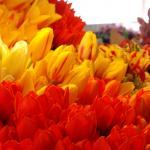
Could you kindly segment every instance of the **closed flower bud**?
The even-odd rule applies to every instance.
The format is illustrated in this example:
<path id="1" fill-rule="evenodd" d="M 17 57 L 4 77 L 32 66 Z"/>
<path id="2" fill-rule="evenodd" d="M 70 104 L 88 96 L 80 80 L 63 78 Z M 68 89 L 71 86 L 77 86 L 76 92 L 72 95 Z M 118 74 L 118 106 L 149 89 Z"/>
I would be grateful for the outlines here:
<path id="1" fill-rule="evenodd" d="M 122 59 L 113 59 L 115 60 L 111 62 L 108 67 L 103 74 L 103 75 L 102 77 L 108 80 L 110 80 L 114 79 L 119 81 L 123 81 L 122 80 L 124 77 L 127 70 L 127 64 L 125 63 L 124 62 Z"/>
<path id="2" fill-rule="evenodd" d="M 72 68 L 76 61 L 75 53 L 73 52 L 74 48 L 73 46 L 62 46 L 57 49 L 59 50 L 54 51 L 50 57 L 51 60 L 48 63 L 47 74 L 49 79 L 53 81 L 54 83 L 58 83 L 62 82 L 66 75 L 68 75 L 68 73 Z M 62 49 L 62 52 L 61 50 L 59 54 L 58 51 Z"/>
<path id="3" fill-rule="evenodd" d="M 6 73 L 7 75 L 11 75 L 16 79 L 17 79 L 22 75 L 25 70 L 27 66 L 28 58 L 29 58 L 28 51 L 27 43 L 23 41 L 20 41 L 15 44 L 15 45 L 11 50 L 7 56 L 3 59 L 2 63 L 2 67 L 5 68 L 6 68 Z"/>
<path id="4" fill-rule="evenodd" d="M 31 55 L 32 61 L 35 62 L 41 59 L 46 55 L 47 55 L 51 48 L 52 43 L 53 39 L 53 31 L 52 29 L 47 27 L 48 28 L 44 28 L 42 29 L 38 32 L 37 33 L 30 43 L 29 46 L 29 51 Z"/>
<path id="5" fill-rule="evenodd" d="M 92 32 L 86 32 L 83 38 L 82 39 L 78 49 L 78 54 L 81 59 L 87 59 L 94 60 L 96 57 L 98 52 L 97 45 L 96 35 Z"/>

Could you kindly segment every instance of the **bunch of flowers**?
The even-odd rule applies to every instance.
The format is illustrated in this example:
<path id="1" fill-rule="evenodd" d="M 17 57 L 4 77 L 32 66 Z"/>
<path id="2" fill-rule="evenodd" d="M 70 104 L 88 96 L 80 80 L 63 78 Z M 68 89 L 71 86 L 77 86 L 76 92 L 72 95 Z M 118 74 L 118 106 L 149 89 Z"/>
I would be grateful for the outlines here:
<path id="1" fill-rule="evenodd" d="M 39 0 L 33 1 L 19 0 L 13 0 L 13 4 L 8 0 L 1 0 L 2 9 L 7 15 L 3 18 L 4 22 L 5 32 L 0 31 L 1 36 L 0 45 L 0 149 L 5 150 L 67 150 L 95 150 L 99 149 L 108 150 L 150 150 L 150 79 L 148 71 L 150 62 L 150 56 L 146 48 L 142 48 L 134 43 L 126 42 L 120 45 L 97 45 L 96 36 L 93 32 L 86 32 L 82 38 L 82 29 L 83 23 L 79 18 L 74 17 L 74 13 L 70 6 L 63 1 L 49 0 Z M 23 13 L 23 24 L 24 20 L 30 27 L 34 24 L 38 30 L 31 30 L 27 32 L 29 28 L 25 28 L 23 33 L 15 24 L 12 28 L 6 21 L 14 22 L 8 14 L 14 12 L 17 22 L 19 13 Z M 14 31 L 20 33 L 16 37 L 12 36 L 8 36 L 9 31 Z M 65 37 L 63 43 L 62 40 L 65 35 L 69 37 Z M 10 38 L 14 39 L 9 44 Z M 59 28 L 62 23 L 62 30 Z"/>

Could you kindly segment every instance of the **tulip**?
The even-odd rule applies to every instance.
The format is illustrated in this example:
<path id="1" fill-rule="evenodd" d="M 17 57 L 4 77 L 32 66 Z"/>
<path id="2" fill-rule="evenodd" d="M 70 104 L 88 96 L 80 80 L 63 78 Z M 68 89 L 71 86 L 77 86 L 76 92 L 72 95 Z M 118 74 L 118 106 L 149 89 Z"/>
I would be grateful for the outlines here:
<path id="1" fill-rule="evenodd" d="M 123 149 L 126 150 L 124 149 L 128 150 L 130 149 L 137 150 L 145 150 L 145 138 L 142 132 L 140 131 L 139 130 L 136 126 L 132 125 L 128 125 L 126 126 L 122 127 L 124 128 L 119 128 L 118 126 L 114 126 L 109 135 L 107 138 L 108 143 L 112 150 L 118 149 L 119 150 Z"/>
<path id="2" fill-rule="evenodd" d="M 50 149 L 48 150 L 52 149 L 51 150 L 55 149 L 55 146 L 57 142 L 57 139 L 54 133 L 47 130 L 38 130 L 36 133 L 36 134 L 33 141 L 33 148 L 31 149 L 36 150 L 46 150 Z"/>
<path id="3" fill-rule="evenodd" d="M 119 81 L 122 81 L 124 77 L 127 70 L 127 64 L 125 63 L 124 62 L 122 59 L 114 59 L 114 61 L 112 61 L 104 72 L 102 76 L 103 78 L 108 80 L 115 79 Z"/>
<path id="4" fill-rule="evenodd" d="M 96 120 L 95 116 L 94 111 L 91 110 L 89 106 L 88 106 L 84 108 L 81 106 L 79 106 L 75 104 L 73 105 L 71 105 L 70 108 L 71 108 L 67 118 L 67 123 L 66 121 L 65 128 L 67 133 L 72 141 L 76 142 L 80 140 L 86 139 L 87 138 L 89 139 L 95 136 L 96 130 Z M 77 126 L 76 122 L 77 123 L 78 121 L 78 126 Z"/>
<path id="5" fill-rule="evenodd" d="M 13 102 L 14 104 L 14 99 L 13 95 L 14 96 L 11 92 L 11 91 L 1 84 L 0 87 L 0 109 L 1 107 L 0 112 L 0 121 L 6 121 L 8 120 L 10 116 L 14 111 Z"/>
<path id="6" fill-rule="evenodd" d="M 52 29 L 47 27 L 48 28 L 44 28 L 37 32 L 37 33 L 30 43 L 29 46 L 29 51 L 33 62 L 35 62 L 41 59 L 46 55 L 47 55 L 51 48 L 52 43 L 53 39 L 53 31 Z"/>
<path id="7" fill-rule="evenodd" d="M 35 74 L 33 70 L 31 69 L 27 69 L 22 76 L 18 81 L 18 82 L 23 88 L 23 94 L 26 94 L 30 91 L 35 91 L 35 85 L 34 87 L 35 83 Z"/>
<path id="8" fill-rule="evenodd" d="M 99 137 L 101 138 L 97 139 L 93 146 L 93 150 L 99 150 L 97 149 L 107 150 L 111 150 L 111 148 L 108 143 L 104 137 Z"/>
<path id="9" fill-rule="evenodd" d="M 138 51 L 135 51 L 130 54 L 129 66 L 131 71 L 134 73 L 139 74 L 143 82 L 145 79 L 145 72 L 148 68 L 150 65 L 150 56 L 142 50 Z"/>
<path id="10" fill-rule="evenodd" d="M 117 96 L 119 93 L 120 86 L 120 82 L 116 80 L 112 80 L 110 81 L 106 84 L 105 89 L 103 93 L 103 97 L 104 95 L 107 96 L 108 96 L 108 95 L 112 97 L 117 97 Z"/>
<path id="11" fill-rule="evenodd" d="M 61 17 L 57 12 L 56 14 L 55 5 L 51 3 L 47 0 L 41 0 L 43 1 L 37 0 L 35 1 L 34 2 L 31 7 L 27 13 L 26 18 L 28 18 L 29 19 L 31 24 L 35 24 L 39 27 L 38 28 L 48 27 L 51 24 L 60 19 L 61 19 Z"/>
<path id="12" fill-rule="evenodd" d="M 6 68 L 6 73 L 7 75 L 11 75 L 16 79 L 18 79 L 24 72 L 27 66 L 28 58 L 29 58 L 28 54 L 28 50 L 27 43 L 23 41 L 20 41 L 15 44 L 15 45 L 11 50 L 7 56 L 3 59 L 2 63 L 2 67 L 5 68 Z M 22 61 L 17 61 L 20 60 Z"/>
<path id="13" fill-rule="evenodd" d="M 94 66 L 95 76 L 101 78 L 102 76 L 102 75 L 109 65 L 111 61 L 109 58 L 105 58 L 103 54 L 99 52 L 99 53 L 95 61 L 94 62 Z"/>
<path id="14" fill-rule="evenodd" d="M 68 89 L 69 91 L 69 102 L 70 104 L 76 102 L 78 99 L 78 89 L 77 85 L 73 84 L 68 84 L 61 87 L 66 90 Z"/>
<path id="15" fill-rule="evenodd" d="M 144 87 L 146 88 L 141 89 L 130 98 L 129 103 L 132 107 L 134 107 L 137 113 L 137 114 L 142 115 L 145 119 L 149 121 L 150 119 L 150 88 L 148 87 Z"/>
<path id="16" fill-rule="evenodd" d="M 96 57 L 98 52 L 97 45 L 96 35 L 92 32 L 86 32 L 81 41 L 78 49 L 78 54 L 80 58 L 80 59 L 84 60 L 82 59 L 88 59 L 95 60 Z"/>
<path id="17" fill-rule="evenodd" d="M 9 51 L 8 47 L 7 46 L 2 40 L 0 37 L 0 61 L 4 61 L 2 60 L 8 55 Z"/>
<path id="18" fill-rule="evenodd" d="M 87 60 L 86 60 L 80 65 L 74 66 L 74 67 L 68 74 L 65 78 L 62 84 L 62 85 L 71 84 L 75 84 L 78 88 L 78 93 L 80 93 L 82 91 L 86 84 L 90 76 L 91 77 L 93 74 L 93 70 L 91 62 Z"/>
<path id="19" fill-rule="evenodd" d="M 131 94 L 133 91 L 135 87 L 134 83 L 132 82 L 125 82 L 121 84 L 119 91 L 119 95 L 125 95 L 123 96 L 127 95 L 131 95 Z"/>
<path id="20" fill-rule="evenodd" d="M 72 68 L 76 61 L 76 59 L 74 51 L 74 47 L 72 45 L 70 46 L 62 46 L 58 47 L 58 49 L 51 54 L 53 55 L 49 54 L 52 55 L 47 57 L 51 57 L 48 59 L 51 59 L 48 64 L 47 73 L 48 78 L 54 82 L 54 83 L 56 82 L 57 83 L 62 82 L 64 78 L 68 75 L 68 73 Z"/>
<path id="21" fill-rule="evenodd" d="M 102 80 L 101 80 L 94 78 L 89 78 L 89 79 L 86 84 L 85 87 L 82 92 L 79 96 L 79 103 L 81 103 L 85 105 L 88 104 L 92 104 L 95 98 L 101 96 L 102 96 L 102 94 L 104 91 L 105 86 L 105 82 Z"/>

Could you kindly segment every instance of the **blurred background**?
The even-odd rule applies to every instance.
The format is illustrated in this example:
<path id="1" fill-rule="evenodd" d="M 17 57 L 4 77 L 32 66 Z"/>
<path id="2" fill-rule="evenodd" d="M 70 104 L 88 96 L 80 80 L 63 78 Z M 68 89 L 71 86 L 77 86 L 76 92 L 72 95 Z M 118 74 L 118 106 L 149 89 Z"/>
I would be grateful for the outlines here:
<path id="1" fill-rule="evenodd" d="M 148 8 L 150 8 L 150 0 L 66 0 L 69 2 L 67 3 L 72 3 L 72 7 L 75 11 L 77 16 L 81 16 L 82 20 L 86 22 L 86 26 L 85 29 L 94 31 L 99 39 L 99 40 L 103 40 L 110 41 L 111 36 L 112 32 L 115 35 L 117 30 L 122 36 L 130 39 L 137 35 L 139 32 L 139 28 L 140 24 L 138 23 L 137 18 L 139 17 L 143 18 L 147 23 L 148 21 L 148 17 L 147 12 L 148 14 Z"/>

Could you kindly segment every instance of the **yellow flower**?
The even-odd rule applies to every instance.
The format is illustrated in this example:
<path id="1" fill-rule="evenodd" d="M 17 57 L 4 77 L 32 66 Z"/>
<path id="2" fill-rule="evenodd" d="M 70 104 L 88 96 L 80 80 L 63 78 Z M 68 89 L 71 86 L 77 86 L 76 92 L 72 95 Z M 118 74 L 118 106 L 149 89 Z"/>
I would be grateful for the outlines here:
<path id="1" fill-rule="evenodd" d="M 5 76 L 7 75 L 11 75 L 13 78 L 17 80 L 24 72 L 27 66 L 28 59 L 29 59 L 27 43 L 24 41 L 20 41 L 16 43 L 13 48 L 9 51 L 7 55 L 3 58 L 1 67 L 2 67 L 4 71 L 5 69 Z"/>
<path id="2" fill-rule="evenodd" d="M 50 28 L 44 28 L 40 30 L 32 40 L 29 45 L 29 51 L 31 55 L 32 61 L 35 62 L 41 59 L 46 55 L 47 55 L 51 48 L 52 43 L 54 35 L 53 34 L 53 30 Z"/>
<path id="3" fill-rule="evenodd" d="M 123 60 L 118 58 L 117 60 L 117 58 L 112 61 L 104 72 L 102 76 L 105 80 L 106 79 L 110 80 L 115 79 L 119 81 L 123 81 L 122 80 L 124 77 L 127 70 L 127 66 L 128 66 Z"/>
<path id="4" fill-rule="evenodd" d="M 22 76 L 17 82 L 23 87 L 23 94 L 26 94 L 31 91 L 35 91 L 35 82 L 34 84 L 35 80 L 35 74 L 33 70 L 31 69 L 27 69 Z"/>
<path id="5" fill-rule="evenodd" d="M 9 51 L 8 47 L 7 46 L 2 40 L 0 37 L 0 61 L 4 61 L 2 60 L 8 55 Z"/>
<path id="6" fill-rule="evenodd" d="M 34 0 L 34 2 L 27 13 L 26 18 L 28 18 L 32 24 L 37 24 L 39 28 L 42 27 L 46 27 L 50 25 L 52 23 L 60 19 L 61 17 L 60 15 L 55 12 L 55 5 L 51 3 L 50 4 L 48 0 Z"/>
<path id="7" fill-rule="evenodd" d="M 97 48 L 97 44 L 96 35 L 92 32 L 86 32 L 81 41 L 78 49 L 78 54 L 81 59 L 89 59 L 94 60 L 96 58 L 98 50 Z"/>
<path id="8" fill-rule="evenodd" d="M 68 73 L 72 68 L 73 66 L 76 62 L 76 55 L 74 51 L 74 47 L 72 45 L 70 46 L 66 46 L 65 45 L 58 47 L 54 52 L 50 53 L 50 57 L 49 55 L 48 57 L 50 61 L 48 62 L 47 75 L 49 79 L 53 81 L 58 83 L 63 81 L 63 80 Z"/>
<path id="9" fill-rule="evenodd" d="M 62 85 L 71 84 L 75 84 L 78 88 L 78 93 L 80 93 L 83 89 L 87 82 L 89 78 L 89 77 L 93 76 L 93 69 L 92 62 L 88 60 L 85 60 L 82 64 L 74 66 L 74 67 L 68 74 L 65 78 L 62 84 Z"/>
<path id="10" fill-rule="evenodd" d="M 30 42 L 35 35 L 37 31 L 45 27 L 47 27 L 54 22 L 62 18 L 61 17 L 60 15 L 56 13 L 55 8 L 55 4 L 50 3 L 48 0 L 6 0 L 1 2 L 0 5 L 0 18 L 1 16 L 0 25 L 0 33 L 4 41 L 9 47 L 14 45 L 17 41 L 21 40 L 25 40 L 29 42 Z"/>
<path id="11" fill-rule="evenodd" d="M 99 77 L 100 79 L 102 76 L 102 75 L 109 65 L 111 61 L 109 58 L 105 58 L 103 54 L 100 52 L 99 53 L 95 61 L 94 62 L 94 66 L 95 76 Z"/>

